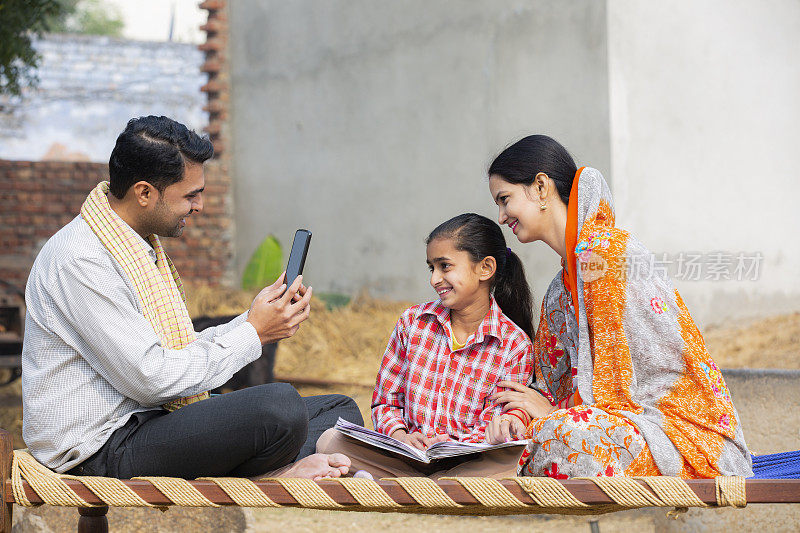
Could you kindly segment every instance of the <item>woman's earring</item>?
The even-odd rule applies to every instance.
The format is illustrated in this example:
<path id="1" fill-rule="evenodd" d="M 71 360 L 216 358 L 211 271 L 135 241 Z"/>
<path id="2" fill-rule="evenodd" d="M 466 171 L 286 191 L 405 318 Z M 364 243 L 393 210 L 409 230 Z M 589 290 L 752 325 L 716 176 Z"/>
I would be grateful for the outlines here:
<path id="1" fill-rule="evenodd" d="M 547 209 L 547 205 L 545 203 L 541 203 L 543 204 L 540 204 L 540 210 L 543 211 Z"/>

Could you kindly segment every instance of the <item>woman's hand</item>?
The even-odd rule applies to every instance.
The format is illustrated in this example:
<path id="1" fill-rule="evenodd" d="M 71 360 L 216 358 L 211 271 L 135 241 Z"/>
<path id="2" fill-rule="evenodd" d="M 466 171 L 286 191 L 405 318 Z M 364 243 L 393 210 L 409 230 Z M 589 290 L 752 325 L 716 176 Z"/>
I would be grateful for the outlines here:
<path id="1" fill-rule="evenodd" d="M 440 435 L 430 438 L 427 437 L 418 431 L 410 433 L 402 429 L 398 429 L 389 436 L 413 447 L 424 451 L 432 444 L 449 440 L 449 435 Z"/>
<path id="2" fill-rule="evenodd" d="M 531 418 L 537 418 L 545 416 L 556 410 L 556 407 L 551 404 L 545 397 L 535 390 L 519 383 L 507 381 L 502 381 L 498 383 L 498 387 L 512 389 L 493 394 L 490 398 L 497 403 L 504 403 L 503 410 L 504 413 L 512 409 L 521 409 L 528 413 Z"/>
<path id="3" fill-rule="evenodd" d="M 501 414 L 493 417 L 486 428 L 485 435 L 485 442 L 488 444 L 498 444 L 523 438 L 526 428 L 520 419 L 515 416 L 505 414 Z"/>

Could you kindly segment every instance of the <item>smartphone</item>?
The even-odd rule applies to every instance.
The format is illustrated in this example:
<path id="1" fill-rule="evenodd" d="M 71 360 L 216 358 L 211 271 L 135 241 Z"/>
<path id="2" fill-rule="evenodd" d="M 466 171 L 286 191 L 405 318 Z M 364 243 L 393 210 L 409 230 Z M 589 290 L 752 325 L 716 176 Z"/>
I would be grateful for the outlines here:
<path id="1" fill-rule="evenodd" d="M 312 234 L 311 232 L 305 229 L 298 229 L 295 234 L 287 266 L 286 271 L 286 279 L 285 281 L 287 289 L 294 282 L 296 277 L 302 274 Z"/>

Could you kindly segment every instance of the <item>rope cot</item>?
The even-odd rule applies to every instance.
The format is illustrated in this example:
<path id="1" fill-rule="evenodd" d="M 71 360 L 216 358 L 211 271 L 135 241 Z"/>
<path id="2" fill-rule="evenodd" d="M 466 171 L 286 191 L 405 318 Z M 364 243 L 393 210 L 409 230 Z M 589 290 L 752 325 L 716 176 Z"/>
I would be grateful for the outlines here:
<path id="1" fill-rule="evenodd" d="M 24 506 L 33 506 L 42 503 L 59 506 L 82 507 L 114 506 L 133 507 L 161 507 L 165 505 L 196 507 L 218 507 L 223 504 L 253 507 L 300 507 L 316 509 L 394 512 L 420 512 L 450 514 L 518 514 L 533 513 L 594 514 L 640 507 L 709 507 L 683 479 L 664 477 L 626 478 L 622 477 L 590 478 L 572 481 L 578 484 L 594 484 L 611 500 L 608 505 L 586 504 L 567 488 L 565 483 L 549 478 L 511 478 L 504 480 L 465 477 L 443 478 L 437 481 L 426 478 L 387 478 L 380 481 L 358 478 L 340 478 L 319 482 L 303 479 L 277 478 L 254 481 L 243 478 L 204 478 L 192 481 L 178 478 L 146 477 L 129 480 L 57 474 L 41 465 L 25 450 L 14 450 L 10 477 L 14 503 Z M 744 507 L 747 503 L 744 477 L 721 477 L 714 480 L 716 506 Z M 141 496 L 145 492 L 157 489 L 158 501 Z M 36 494 L 36 502 L 29 498 L 27 490 Z M 209 487 L 219 492 L 216 497 Z"/>

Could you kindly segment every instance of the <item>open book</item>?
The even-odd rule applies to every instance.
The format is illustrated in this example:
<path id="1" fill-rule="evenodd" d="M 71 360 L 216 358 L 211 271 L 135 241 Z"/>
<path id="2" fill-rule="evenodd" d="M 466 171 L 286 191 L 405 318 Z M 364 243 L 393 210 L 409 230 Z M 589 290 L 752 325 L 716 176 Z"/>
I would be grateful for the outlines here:
<path id="1" fill-rule="evenodd" d="M 426 450 L 420 450 L 389 436 L 346 421 L 340 417 L 337 422 L 335 428 L 345 435 L 383 450 L 406 457 L 425 464 L 430 464 L 435 460 L 483 452 L 496 449 L 527 444 L 526 440 L 518 440 L 492 445 L 484 443 L 469 443 L 454 441 L 439 442 L 432 445 Z"/>

